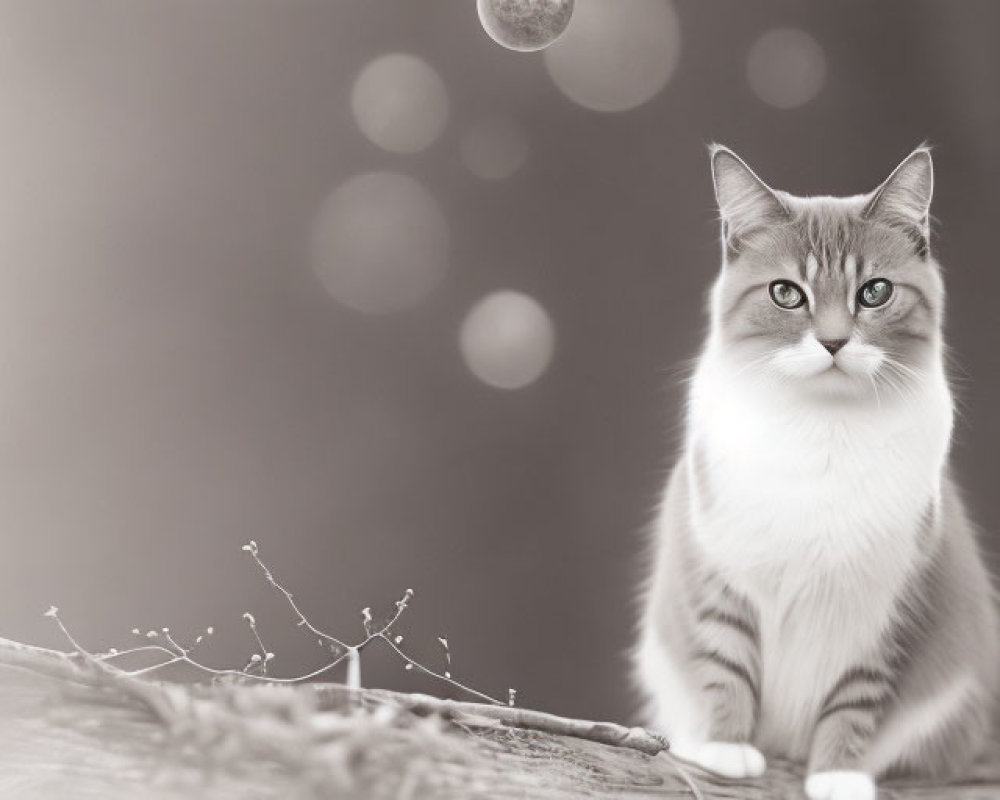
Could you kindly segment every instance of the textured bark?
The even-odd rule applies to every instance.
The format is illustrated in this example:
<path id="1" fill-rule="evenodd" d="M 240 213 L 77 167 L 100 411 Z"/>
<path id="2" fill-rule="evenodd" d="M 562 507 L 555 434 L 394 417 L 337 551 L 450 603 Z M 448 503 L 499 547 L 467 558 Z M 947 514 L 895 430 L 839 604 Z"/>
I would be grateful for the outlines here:
<path id="1" fill-rule="evenodd" d="M 437 700 L 425 696 L 370 690 L 351 692 L 337 685 L 317 684 L 278 689 L 243 685 L 181 686 L 131 679 L 84 660 L 0 640 L 0 797 L 5 798 L 211 798 L 424 798 L 490 798 L 693 797 L 694 792 L 659 740 L 642 731 L 612 724 L 570 720 L 525 710 Z M 771 764 L 764 779 L 746 782 L 723 781 L 690 767 L 684 768 L 704 798 L 802 798 L 800 770 L 780 762 Z M 879 796 L 888 799 L 986 800 L 1000 797 L 1000 748 L 962 783 L 947 786 L 887 784 Z"/>

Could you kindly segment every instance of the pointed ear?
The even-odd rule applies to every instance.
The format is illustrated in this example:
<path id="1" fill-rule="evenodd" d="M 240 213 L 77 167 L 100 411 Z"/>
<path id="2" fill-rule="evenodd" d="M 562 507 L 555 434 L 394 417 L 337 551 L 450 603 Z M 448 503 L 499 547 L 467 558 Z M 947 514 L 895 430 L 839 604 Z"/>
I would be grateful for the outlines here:
<path id="1" fill-rule="evenodd" d="M 715 144 L 711 149 L 712 173 L 716 198 L 722 222 L 722 234 L 728 256 L 739 252 L 741 240 L 753 231 L 769 225 L 780 224 L 788 220 L 788 211 L 774 191 L 769 187 L 733 151 Z"/>
<path id="2" fill-rule="evenodd" d="M 866 218 L 880 221 L 905 231 L 913 240 L 917 255 L 926 256 L 929 248 L 929 210 L 933 192 L 933 166 L 930 150 L 926 147 L 919 147 L 903 160 L 881 186 L 873 192 L 864 212 Z"/>

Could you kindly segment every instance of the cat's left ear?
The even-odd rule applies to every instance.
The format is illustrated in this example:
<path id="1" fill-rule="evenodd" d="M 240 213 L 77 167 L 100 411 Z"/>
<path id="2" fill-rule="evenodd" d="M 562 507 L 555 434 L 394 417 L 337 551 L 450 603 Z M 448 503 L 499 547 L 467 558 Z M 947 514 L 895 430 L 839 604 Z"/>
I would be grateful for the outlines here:
<path id="1" fill-rule="evenodd" d="M 926 256 L 929 250 L 929 212 L 933 191 L 933 164 L 929 147 L 919 147 L 898 165 L 886 181 L 873 192 L 864 212 L 866 218 L 878 220 L 904 231 L 912 238 L 917 255 Z"/>

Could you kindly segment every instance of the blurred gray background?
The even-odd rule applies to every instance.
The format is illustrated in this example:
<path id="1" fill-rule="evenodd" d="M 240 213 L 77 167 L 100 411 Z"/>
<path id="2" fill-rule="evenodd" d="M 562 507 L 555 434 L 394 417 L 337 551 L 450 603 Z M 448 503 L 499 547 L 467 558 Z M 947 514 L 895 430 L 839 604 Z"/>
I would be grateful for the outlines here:
<path id="1" fill-rule="evenodd" d="M 798 193 L 854 193 L 871 189 L 919 142 L 936 145 L 938 249 L 950 288 L 949 332 L 963 408 L 954 461 L 989 548 L 1000 551 L 1000 529 L 996 230 L 1000 207 L 1000 5 L 990 2 L 676 2 L 665 0 L 580 0 L 566 36 L 544 54 L 504 50 L 483 33 L 473 0 L 1 0 L 0 19 L 0 635 L 50 647 L 65 644 L 41 612 L 52 602 L 81 641 L 96 649 L 130 644 L 130 629 L 167 626 L 182 639 L 216 628 L 200 656 L 212 665 L 240 666 L 253 649 L 241 612 L 254 612 L 278 674 L 293 675 L 324 663 L 322 654 L 239 548 L 250 537 L 314 622 L 346 638 L 361 635 L 360 608 L 386 609 L 409 586 L 417 595 L 400 628 L 413 652 L 438 667 L 437 635 L 450 638 L 455 676 L 494 695 L 516 686 L 522 703 L 561 713 L 622 720 L 635 708 L 625 672 L 647 523 L 678 439 L 684 361 L 696 354 L 705 325 L 702 300 L 719 258 L 705 145 L 714 139 L 738 149 L 771 184 Z M 434 690 L 374 652 L 362 662 L 365 684 Z"/>

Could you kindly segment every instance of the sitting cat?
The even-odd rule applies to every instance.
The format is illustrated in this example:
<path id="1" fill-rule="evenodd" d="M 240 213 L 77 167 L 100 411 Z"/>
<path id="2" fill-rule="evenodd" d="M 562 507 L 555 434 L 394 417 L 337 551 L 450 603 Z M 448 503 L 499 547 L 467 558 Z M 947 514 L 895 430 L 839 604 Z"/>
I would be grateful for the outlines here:
<path id="1" fill-rule="evenodd" d="M 764 752 L 807 762 L 806 794 L 813 800 L 869 800 L 876 795 L 875 778 L 888 774 L 945 776 L 962 773 L 985 744 L 1000 681 L 1000 629 L 989 580 L 962 502 L 947 469 L 954 410 L 944 365 L 942 277 L 929 247 L 929 208 L 933 184 L 932 156 L 925 147 L 912 152 L 874 193 L 843 198 L 795 196 L 768 188 L 734 152 L 715 146 L 710 157 L 722 225 L 723 265 L 710 296 L 711 329 L 690 385 L 684 451 L 667 483 L 655 531 L 655 549 L 636 661 L 637 676 L 650 702 L 650 724 L 670 738 L 672 752 L 730 777 L 756 776 L 765 770 Z"/>

